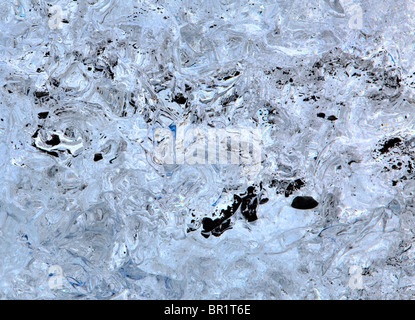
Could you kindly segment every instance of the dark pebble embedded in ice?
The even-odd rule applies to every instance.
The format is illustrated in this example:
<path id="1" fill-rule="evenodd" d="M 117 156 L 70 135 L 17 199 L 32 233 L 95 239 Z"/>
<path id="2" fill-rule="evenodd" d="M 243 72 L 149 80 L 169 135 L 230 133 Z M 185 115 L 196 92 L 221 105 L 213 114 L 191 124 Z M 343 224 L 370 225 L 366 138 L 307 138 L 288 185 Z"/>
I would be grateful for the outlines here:
<path id="1" fill-rule="evenodd" d="M 262 204 L 266 204 L 269 200 L 268 198 L 265 198 L 261 199 L 259 204 L 262 205 Z"/>
<path id="2" fill-rule="evenodd" d="M 217 227 L 212 230 L 211 234 L 216 237 L 218 237 L 227 230 L 232 228 L 231 221 L 230 219 L 229 219 L 225 221 Z"/>
<path id="3" fill-rule="evenodd" d="M 187 98 L 183 96 L 184 95 L 180 93 L 176 95 L 173 99 L 173 101 L 179 104 L 185 104 L 187 100 Z"/>
<path id="4" fill-rule="evenodd" d="M 331 121 L 336 121 L 338 118 L 336 116 L 332 115 L 327 118 L 327 119 Z"/>
<path id="5" fill-rule="evenodd" d="M 379 149 L 379 151 L 381 154 L 385 154 L 385 153 L 389 152 L 389 150 L 401 144 L 402 140 L 400 138 L 396 137 L 385 142 L 381 149 Z"/>
<path id="6" fill-rule="evenodd" d="M 41 98 L 47 96 L 49 96 L 49 93 L 47 92 L 42 92 L 38 91 L 34 93 L 35 97 L 40 99 Z"/>
<path id="7" fill-rule="evenodd" d="M 309 196 L 297 196 L 292 202 L 291 206 L 296 209 L 304 210 L 308 209 L 312 209 L 318 206 L 319 203 L 313 198 Z"/>
<path id="8" fill-rule="evenodd" d="M 304 186 L 304 182 L 300 179 L 298 179 L 290 183 L 287 187 L 285 191 L 285 197 L 289 197 L 293 192 L 299 189 Z"/>
<path id="9" fill-rule="evenodd" d="M 256 213 L 258 205 L 258 198 L 256 197 L 252 197 L 246 196 L 242 201 L 241 208 L 241 212 L 242 214 L 248 222 L 252 222 L 258 219 Z"/>
<path id="10" fill-rule="evenodd" d="M 209 232 L 216 228 L 217 227 L 223 222 L 218 218 L 214 220 L 210 219 L 212 218 L 205 217 L 204 219 L 203 217 L 202 223 L 203 227 L 203 231 L 201 232 Z"/>
<path id="11" fill-rule="evenodd" d="M 42 112 L 38 113 L 38 118 L 41 119 L 46 119 L 49 113 L 50 112 L 45 111 L 47 112 Z"/>
<path id="12" fill-rule="evenodd" d="M 60 139 L 58 135 L 53 134 L 51 139 L 45 142 L 48 145 L 55 146 L 61 143 Z"/>
<path id="13" fill-rule="evenodd" d="M 59 87 L 60 83 L 61 82 L 56 79 L 51 78 L 53 79 L 51 79 L 51 84 L 56 87 Z"/>
<path id="14" fill-rule="evenodd" d="M 103 157 L 101 153 L 98 153 L 94 155 L 94 160 L 95 162 L 99 161 L 103 159 Z"/>

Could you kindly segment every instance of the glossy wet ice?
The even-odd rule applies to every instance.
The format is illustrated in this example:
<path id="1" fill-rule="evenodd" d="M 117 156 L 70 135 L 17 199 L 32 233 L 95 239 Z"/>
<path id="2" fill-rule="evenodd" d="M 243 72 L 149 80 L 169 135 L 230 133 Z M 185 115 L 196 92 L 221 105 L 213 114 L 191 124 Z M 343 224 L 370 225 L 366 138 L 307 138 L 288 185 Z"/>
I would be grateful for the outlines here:
<path id="1" fill-rule="evenodd" d="M 0 1 L 0 74 L 0 297 L 4 299 L 24 298 L 97 299 L 374 299 L 411 298 L 413 294 L 413 257 L 415 140 L 413 136 L 414 112 L 414 23 L 415 3 L 411 1 L 279 1 L 119 1 L 103 0 L 53 1 Z M 252 163 L 166 163 L 160 152 L 170 142 L 189 148 L 205 139 L 189 136 L 190 129 L 206 133 L 218 129 L 253 134 L 260 129 L 261 141 L 250 148 L 249 156 L 260 149 L 260 168 Z M 180 128 L 189 135 L 182 141 L 179 137 Z M 207 158 L 211 149 L 203 149 Z"/>

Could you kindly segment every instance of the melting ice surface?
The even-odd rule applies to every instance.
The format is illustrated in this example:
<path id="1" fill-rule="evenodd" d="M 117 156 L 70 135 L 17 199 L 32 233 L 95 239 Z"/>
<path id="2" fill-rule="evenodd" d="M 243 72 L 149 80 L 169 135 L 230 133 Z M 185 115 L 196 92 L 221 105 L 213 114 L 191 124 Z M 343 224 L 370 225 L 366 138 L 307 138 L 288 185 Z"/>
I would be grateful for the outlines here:
<path id="1" fill-rule="evenodd" d="M 415 139 L 414 134 L 415 73 L 414 62 L 415 3 L 410 0 L 394 2 L 383 0 L 240 1 L 94 0 L 58 1 L 0 0 L 0 299 L 411 299 L 415 293 L 414 248 Z M 208 130 L 239 127 L 249 131 L 261 129 L 261 168 L 255 175 L 244 174 L 244 164 L 165 164 L 156 149 L 172 137 L 158 134 L 160 128 L 171 130 L 174 139 L 178 127 Z"/>

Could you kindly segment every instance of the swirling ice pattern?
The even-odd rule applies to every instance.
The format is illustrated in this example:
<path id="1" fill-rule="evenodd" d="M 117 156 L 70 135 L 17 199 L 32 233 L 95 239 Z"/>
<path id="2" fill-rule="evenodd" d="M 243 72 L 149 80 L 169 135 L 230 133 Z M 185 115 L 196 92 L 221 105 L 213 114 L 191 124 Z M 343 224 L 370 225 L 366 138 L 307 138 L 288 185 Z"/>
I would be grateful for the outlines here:
<path id="1" fill-rule="evenodd" d="M 414 2 L 317 0 L 307 1 L 78 0 L 68 1 L 0 0 L 0 90 L 0 299 L 371 299 L 412 298 L 415 293 L 413 265 L 415 169 L 414 110 Z M 160 127 L 176 134 L 179 127 L 207 130 L 239 127 L 250 131 L 261 129 L 261 171 L 253 175 L 242 174 L 241 166 L 233 164 L 167 164 L 159 160 L 157 148 L 170 140 L 158 134 Z"/>

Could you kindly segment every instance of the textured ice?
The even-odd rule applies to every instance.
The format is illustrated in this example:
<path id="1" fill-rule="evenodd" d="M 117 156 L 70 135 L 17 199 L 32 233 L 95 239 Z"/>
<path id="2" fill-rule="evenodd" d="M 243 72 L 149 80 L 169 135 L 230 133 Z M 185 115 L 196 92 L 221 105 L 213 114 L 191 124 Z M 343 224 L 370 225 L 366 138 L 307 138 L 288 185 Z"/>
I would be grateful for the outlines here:
<path id="1" fill-rule="evenodd" d="M 0 0 L 0 299 L 407 299 L 415 297 L 414 244 L 415 143 L 414 128 L 415 80 L 415 34 L 415 1 L 299 0 L 287 1 L 95 0 L 53 1 L 35 0 Z M 172 141 L 180 128 L 208 130 L 261 130 L 261 167 L 254 175 L 247 164 L 167 164 L 160 157 L 159 148 Z"/>

